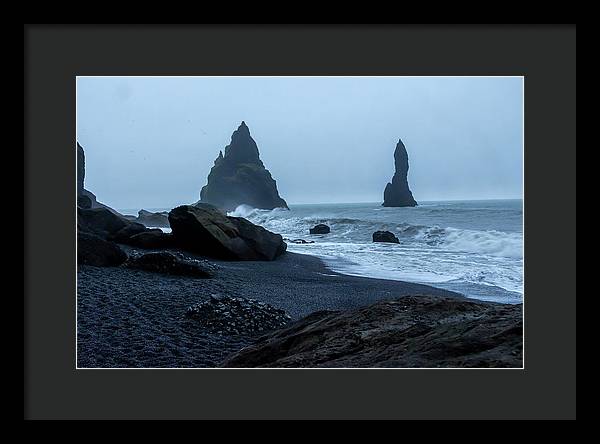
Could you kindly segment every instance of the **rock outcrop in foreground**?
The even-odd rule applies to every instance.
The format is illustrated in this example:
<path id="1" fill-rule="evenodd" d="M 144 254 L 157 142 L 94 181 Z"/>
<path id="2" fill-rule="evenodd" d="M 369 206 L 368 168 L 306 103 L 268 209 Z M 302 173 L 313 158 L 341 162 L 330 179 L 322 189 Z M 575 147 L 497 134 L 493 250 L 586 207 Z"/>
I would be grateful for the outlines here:
<path id="1" fill-rule="evenodd" d="M 103 207 L 91 208 L 79 208 L 77 210 L 77 223 L 78 241 L 77 246 L 78 264 L 83 264 L 99 266 L 118 266 L 126 260 L 127 256 L 117 244 L 125 244 L 142 248 L 169 248 L 174 246 L 172 235 L 165 233 L 158 229 L 148 229 L 143 225 L 129 220 L 108 208 Z"/>
<path id="2" fill-rule="evenodd" d="M 522 305 L 512 305 L 482 302 L 459 298 L 424 296 L 405 296 L 393 300 L 379 302 L 364 308 L 344 311 L 322 311 L 313 313 L 281 330 L 262 336 L 255 345 L 245 348 L 225 361 L 222 367 L 426 367 L 522 367 Z"/>
<path id="3" fill-rule="evenodd" d="M 261 209 L 288 208 L 287 203 L 279 195 L 275 181 L 260 159 L 257 145 L 250 135 L 247 125 L 243 122 L 232 135 L 231 142 L 225 149 L 225 155 L 220 151 L 208 176 L 208 183 L 201 189 L 200 198 L 201 203 L 209 203 L 227 211 L 232 211 L 238 206 L 244 204 Z"/>
<path id="4" fill-rule="evenodd" d="M 179 206 L 169 212 L 169 221 L 175 241 L 180 248 L 206 256 L 227 260 L 273 260 L 286 251 L 287 246 L 281 235 L 273 233 L 243 218 L 227 216 L 214 206 L 200 203 L 193 206 L 187 205 Z"/>
<path id="5" fill-rule="evenodd" d="M 399 140 L 394 153 L 395 165 L 395 173 L 391 182 L 387 184 L 384 193 L 384 201 L 382 205 L 386 207 L 413 207 L 418 205 L 414 199 L 411 191 L 409 187 L 407 178 L 409 166 L 407 152 L 403 142 Z"/>

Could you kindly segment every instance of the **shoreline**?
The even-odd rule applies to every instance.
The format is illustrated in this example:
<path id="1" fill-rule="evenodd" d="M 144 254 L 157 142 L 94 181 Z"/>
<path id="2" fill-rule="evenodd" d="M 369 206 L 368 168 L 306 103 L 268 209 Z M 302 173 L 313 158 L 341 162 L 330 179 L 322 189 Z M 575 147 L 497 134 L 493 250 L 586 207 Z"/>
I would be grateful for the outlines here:
<path id="1" fill-rule="evenodd" d="M 462 293 L 436 287 L 431 285 L 398 280 L 345 274 L 331 269 L 322 258 L 314 255 L 287 251 L 273 261 L 231 261 L 215 259 L 177 249 L 157 250 L 142 250 L 123 244 L 118 244 L 127 252 L 148 253 L 154 251 L 170 251 L 182 253 L 189 257 L 208 261 L 219 268 L 214 279 L 198 281 L 206 284 L 211 281 L 221 282 L 225 295 L 235 291 L 243 293 L 238 296 L 256 299 L 287 311 L 295 320 L 319 310 L 336 310 L 354 308 L 367 305 L 386 298 L 408 295 L 425 295 L 472 299 Z M 323 289 L 327 293 L 328 301 L 320 300 L 318 295 L 304 295 L 305 290 Z M 189 278 L 168 276 L 169 280 L 174 278 L 184 280 Z M 310 304 L 314 309 L 307 308 Z"/>
<path id="2" fill-rule="evenodd" d="M 502 304 L 515 305 L 522 304 L 524 295 L 523 293 L 506 289 L 498 286 L 488 285 L 488 291 L 495 289 L 499 292 L 496 297 L 488 295 L 471 295 L 471 292 L 477 292 L 478 288 L 477 284 L 472 284 L 465 282 L 442 281 L 438 282 L 424 282 L 375 276 L 364 273 L 356 272 L 355 274 L 336 270 L 329 262 L 333 263 L 343 260 L 338 258 L 327 259 L 315 254 L 307 253 L 301 253 L 297 251 L 291 252 L 287 251 L 289 253 L 312 257 L 321 261 L 328 272 L 333 274 L 350 277 L 358 277 L 368 279 L 397 282 L 404 284 L 412 284 L 425 286 L 448 292 L 457 294 L 467 299 L 476 301 L 487 302 L 493 302 Z M 503 300 L 507 294 L 514 295 L 515 300 Z"/>
<path id="3" fill-rule="evenodd" d="M 333 229 L 331 236 L 319 236 L 314 245 L 298 245 L 288 244 L 288 251 L 317 257 L 322 260 L 329 269 L 341 274 L 402 282 L 416 283 L 463 294 L 469 299 L 514 304 L 522 303 L 524 297 L 522 253 L 512 251 L 518 249 L 520 231 L 509 222 L 489 221 L 487 212 L 482 222 L 465 225 L 461 211 L 487 210 L 473 204 L 479 202 L 518 202 L 501 210 L 512 214 L 521 208 L 519 199 L 492 199 L 488 200 L 455 200 L 426 202 L 435 206 L 451 202 L 469 204 L 468 208 L 448 208 L 451 215 L 448 220 L 439 221 L 438 208 L 433 215 L 427 213 L 413 216 L 407 214 L 395 221 L 381 216 L 387 211 L 395 212 L 395 208 L 361 208 L 375 203 L 357 203 L 309 204 L 292 206 L 296 211 L 257 210 L 242 205 L 234 213 L 285 237 L 311 239 L 306 233 L 300 233 L 303 225 L 308 232 L 308 226 L 324 220 L 330 220 Z M 390 229 L 403 239 L 400 252 L 397 256 L 391 251 L 369 241 L 372 230 Z M 497 211 L 496 204 L 490 204 L 491 210 Z M 436 248 L 441 248 L 438 256 Z"/>
<path id="4" fill-rule="evenodd" d="M 329 270 L 321 259 L 313 256 L 287 252 L 275 261 L 268 262 L 256 261 L 232 262 L 209 260 L 218 266 L 216 277 L 207 279 L 171 276 L 120 267 L 99 267 L 78 265 L 77 288 L 77 368 L 192 368 L 217 367 L 231 355 L 255 342 L 256 336 L 248 335 L 226 336 L 207 332 L 184 316 L 187 307 L 209 299 L 211 295 L 241 297 L 265 302 L 285 311 L 296 321 L 314 312 L 325 310 L 349 310 L 364 307 L 380 301 L 408 295 L 418 296 L 422 295 L 468 300 L 464 295 L 430 286 L 397 281 L 345 275 Z M 129 252 L 140 250 L 124 246 Z"/>

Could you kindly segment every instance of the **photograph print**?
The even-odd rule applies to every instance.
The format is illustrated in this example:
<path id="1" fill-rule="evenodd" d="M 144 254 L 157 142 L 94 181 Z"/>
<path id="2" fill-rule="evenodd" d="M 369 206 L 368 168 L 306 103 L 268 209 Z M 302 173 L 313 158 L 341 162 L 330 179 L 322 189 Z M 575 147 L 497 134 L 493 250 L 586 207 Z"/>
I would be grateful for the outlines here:
<path id="1" fill-rule="evenodd" d="M 524 277 L 523 230 L 524 77 L 392 77 L 315 76 L 119 77 L 81 76 L 76 78 L 76 134 L 72 144 L 77 160 L 77 183 L 73 185 L 77 208 L 76 368 L 297 368 L 316 369 L 339 368 L 523 368 Z"/>

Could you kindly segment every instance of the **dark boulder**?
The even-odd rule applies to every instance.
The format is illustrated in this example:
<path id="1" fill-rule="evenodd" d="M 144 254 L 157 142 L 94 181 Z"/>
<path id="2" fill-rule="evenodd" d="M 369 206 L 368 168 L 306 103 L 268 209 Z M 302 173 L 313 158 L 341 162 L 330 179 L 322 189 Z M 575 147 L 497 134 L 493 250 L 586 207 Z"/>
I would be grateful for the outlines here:
<path id="1" fill-rule="evenodd" d="M 373 233 L 373 242 L 382 242 L 395 243 L 399 243 L 399 239 L 392 233 L 388 231 L 377 231 Z"/>
<path id="2" fill-rule="evenodd" d="M 78 208 L 78 228 L 82 231 L 86 231 L 91 232 L 101 237 L 106 237 L 110 234 L 114 234 L 133 223 L 106 208 L 99 207 L 97 208 L 90 208 L 88 209 Z"/>
<path id="3" fill-rule="evenodd" d="M 288 248 L 281 235 L 273 233 L 258 225 L 256 225 L 244 218 L 238 217 L 227 217 L 238 230 L 240 236 L 253 251 L 257 258 L 264 260 L 272 260 L 284 253 Z"/>
<path id="4" fill-rule="evenodd" d="M 382 205 L 386 207 L 413 207 L 418 205 L 414 199 L 411 191 L 409 187 L 407 178 L 409 166 L 408 159 L 408 155 L 405 147 L 400 139 L 394 152 L 395 166 L 395 173 L 391 182 L 386 185 L 384 192 L 384 201 Z"/>
<path id="5" fill-rule="evenodd" d="M 148 229 L 143 225 L 135 222 L 131 222 L 126 225 L 117 231 L 111 233 L 107 235 L 107 240 L 113 241 L 119 243 L 127 243 L 131 237 L 148 231 Z"/>
<path id="6" fill-rule="evenodd" d="M 151 212 L 143 209 L 138 212 L 138 216 L 136 222 L 140 223 L 148 227 L 157 227 L 168 228 L 170 227 L 168 219 L 168 212 Z"/>
<path id="7" fill-rule="evenodd" d="M 158 229 L 141 232 L 134 235 L 127 239 L 124 243 L 133 246 L 145 249 L 165 249 L 174 248 L 176 245 L 174 237 L 171 233 L 165 233 Z"/>
<path id="8" fill-rule="evenodd" d="M 211 278 L 214 274 L 214 269 L 205 265 L 203 262 L 194 259 L 178 257 L 172 253 L 166 252 L 156 252 L 130 257 L 124 265 L 129 268 L 138 269 L 146 271 L 173 275 L 203 278 Z"/>
<path id="9" fill-rule="evenodd" d="M 330 233 L 330 227 L 324 224 L 318 224 L 314 226 L 315 227 L 309 229 L 310 234 L 326 234 Z"/>
<path id="10" fill-rule="evenodd" d="M 108 266 L 117 266 L 123 263 L 127 260 L 127 254 L 117 245 L 89 232 L 83 232 L 79 231 L 77 237 L 77 261 L 79 265 Z"/>
<path id="11" fill-rule="evenodd" d="M 281 236 L 273 233 L 242 218 L 228 217 L 217 208 L 209 204 L 182 205 L 170 211 L 169 221 L 175 241 L 181 248 L 207 256 L 228 260 L 273 260 L 286 250 L 286 245 Z"/>
<path id="12" fill-rule="evenodd" d="M 200 202 L 212 204 L 227 211 L 233 210 L 238 206 L 244 204 L 261 209 L 288 208 L 287 203 L 279 195 L 275 181 L 260 159 L 257 145 L 251 136 L 248 128 L 243 121 L 238 129 L 232 134 L 231 142 L 225 149 L 225 155 L 220 151 L 208 176 L 208 183 L 202 189 L 200 195 Z"/>
<path id="13" fill-rule="evenodd" d="M 388 301 L 381 301 L 363 308 L 338 311 L 322 311 L 313 313 L 283 328 L 260 337 L 255 344 L 243 349 L 228 359 L 221 367 L 291 367 L 356 368 L 365 367 L 398 368 L 424 368 L 447 367 L 452 368 L 507 367 L 522 368 L 523 332 L 522 305 L 499 304 L 463 299 L 420 295 L 403 297 Z"/>
<path id="14" fill-rule="evenodd" d="M 139 223 L 131 221 L 124 217 L 114 213 L 106 208 L 99 207 L 90 209 L 78 209 L 78 231 L 90 233 L 109 241 L 149 249 L 171 248 L 175 245 L 172 236 L 163 232 L 159 229 L 150 229 Z"/>

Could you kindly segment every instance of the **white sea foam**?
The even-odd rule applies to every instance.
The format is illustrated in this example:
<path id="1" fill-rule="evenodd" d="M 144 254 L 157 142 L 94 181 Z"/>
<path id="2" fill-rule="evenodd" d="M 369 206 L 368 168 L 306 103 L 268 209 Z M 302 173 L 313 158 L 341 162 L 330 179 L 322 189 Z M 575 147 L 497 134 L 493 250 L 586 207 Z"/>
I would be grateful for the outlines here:
<path id="1" fill-rule="evenodd" d="M 521 233 L 506 233 L 493 230 L 487 231 L 463 230 L 451 228 L 446 228 L 442 246 L 451 250 L 485 254 L 488 255 L 513 258 L 523 258 L 523 241 Z"/>
<path id="2" fill-rule="evenodd" d="M 235 210 L 226 214 L 229 216 L 238 217 L 242 217 L 246 218 L 250 216 L 256 212 L 257 210 L 254 208 L 248 205 L 244 204 L 237 206 Z"/>
<path id="3" fill-rule="evenodd" d="M 267 218 L 269 214 L 270 215 L 274 215 L 278 214 L 282 212 L 289 212 L 289 210 L 282 208 L 276 208 L 272 210 L 267 210 L 257 209 L 245 204 L 240 204 L 242 205 L 237 206 L 235 210 L 227 213 L 228 216 L 249 218 L 256 217 L 260 215 L 266 215 Z"/>
<path id="4" fill-rule="evenodd" d="M 155 229 L 159 229 L 166 233 L 169 233 L 173 230 L 169 227 L 148 227 L 146 228 Z"/>
<path id="5" fill-rule="evenodd" d="M 474 293 L 479 297 L 494 300 L 515 302 L 523 292 L 523 244 L 521 207 L 517 204 L 486 206 L 478 202 L 475 206 L 468 203 L 452 204 L 448 203 L 436 204 L 433 212 L 431 205 L 407 209 L 382 208 L 378 205 L 309 205 L 294 207 L 290 209 L 258 210 L 243 204 L 228 214 L 245 218 L 287 238 L 302 238 L 316 241 L 310 244 L 288 244 L 289 251 L 320 256 L 333 271 L 346 274 L 427 283 Z M 372 233 L 378 230 L 392 231 L 400 240 L 400 244 L 372 243 Z M 325 223 L 331 227 L 331 233 L 324 235 L 309 235 L 308 229 L 318 223 Z"/>

